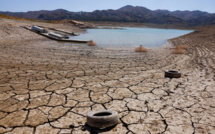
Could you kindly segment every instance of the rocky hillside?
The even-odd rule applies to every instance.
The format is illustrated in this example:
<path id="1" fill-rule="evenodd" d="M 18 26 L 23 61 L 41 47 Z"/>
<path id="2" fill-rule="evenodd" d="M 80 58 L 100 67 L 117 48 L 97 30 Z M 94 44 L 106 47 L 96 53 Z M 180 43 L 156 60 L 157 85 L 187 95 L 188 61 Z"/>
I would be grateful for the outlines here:
<path id="1" fill-rule="evenodd" d="M 46 20 L 56 20 L 71 19 L 87 21 L 104 21 L 125 22 L 139 22 L 144 23 L 165 24 L 180 25 L 185 26 L 189 26 L 210 25 L 215 24 L 215 14 L 211 14 L 206 12 L 198 11 L 176 11 L 172 12 L 167 10 L 155 10 L 155 11 L 147 9 L 148 8 L 137 6 L 130 6 L 128 5 L 116 10 L 98 10 L 91 12 L 71 12 L 66 10 L 60 9 L 51 11 L 43 10 L 39 11 L 19 12 L 0 12 L 0 13 L 16 17 L 35 19 Z"/>

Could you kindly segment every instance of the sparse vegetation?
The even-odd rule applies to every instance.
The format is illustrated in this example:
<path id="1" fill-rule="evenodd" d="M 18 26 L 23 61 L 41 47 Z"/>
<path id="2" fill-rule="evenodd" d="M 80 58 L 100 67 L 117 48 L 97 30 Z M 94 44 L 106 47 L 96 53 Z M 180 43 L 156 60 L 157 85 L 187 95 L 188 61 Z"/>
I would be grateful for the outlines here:
<path id="1" fill-rule="evenodd" d="M 2 14 L 0 14 L 0 18 L 10 19 L 19 20 L 30 20 L 28 19 L 20 18 L 6 15 Z"/>
<path id="2" fill-rule="evenodd" d="M 88 45 L 91 46 L 97 46 L 97 44 L 93 41 L 92 40 L 88 42 Z"/>
<path id="3" fill-rule="evenodd" d="M 178 45 L 180 46 L 176 46 L 172 51 L 173 54 L 186 54 L 187 51 L 186 50 L 188 47 L 184 45 Z"/>
<path id="4" fill-rule="evenodd" d="M 135 48 L 135 52 L 144 52 L 142 53 L 148 52 L 148 49 L 144 48 L 141 44 L 140 46 Z"/>

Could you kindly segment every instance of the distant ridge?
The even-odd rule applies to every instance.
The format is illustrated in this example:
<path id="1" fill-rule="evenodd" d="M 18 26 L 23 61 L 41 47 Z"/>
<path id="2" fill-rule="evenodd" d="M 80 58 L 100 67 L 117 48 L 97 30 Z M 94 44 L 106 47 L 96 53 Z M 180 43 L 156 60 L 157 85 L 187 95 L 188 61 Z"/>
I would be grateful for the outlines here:
<path id="1" fill-rule="evenodd" d="M 98 10 L 91 12 L 71 12 L 63 9 L 59 9 L 51 11 L 43 10 L 39 11 L 19 12 L 0 12 L 2 14 L 8 15 L 16 17 L 32 19 L 47 20 L 55 20 L 72 19 L 86 21 L 104 21 L 125 22 L 138 22 L 143 23 L 164 24 L 168 24 L 185 26 L 189 27 L 190 26 L 211 25 L 215 24 L 215 14 L 199 11 L 173 11 L 173 12 L 166 10 L 150 10 L 144 7 L 127 5 L 116 10 Z"/>
<path id="2" fill-rule="evenodd" d="M 16 17 L 10 16 L 8 15 L 0 14 L 0 18 L 10 19 L 19 20 L 29 20 L 27 19 Z"/>

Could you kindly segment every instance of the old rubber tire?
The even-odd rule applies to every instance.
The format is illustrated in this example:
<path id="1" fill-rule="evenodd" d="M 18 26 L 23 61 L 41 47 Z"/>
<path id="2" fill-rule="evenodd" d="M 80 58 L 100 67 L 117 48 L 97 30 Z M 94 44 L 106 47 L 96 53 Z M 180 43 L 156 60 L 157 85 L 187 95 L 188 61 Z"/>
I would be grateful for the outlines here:
<path id="1" fill-rule="evenodd" d="M 100 128 L 101 129 L 113 126 L 117 124 L 119 119 L 118 117 L 118 113 L 115 111 L 107 110 L 103 110 L 101 111 L 97 111 L 88 113 L 87 118 L 87 124 L 92 127 L 96 128 Z"/>
<path id="2" fill-rule="evenodd" d="M 172 78 L 180 78 L 181 77 L 181 73 L 180 73 L 177 71 L 165 71 L 165 77 Z"/>

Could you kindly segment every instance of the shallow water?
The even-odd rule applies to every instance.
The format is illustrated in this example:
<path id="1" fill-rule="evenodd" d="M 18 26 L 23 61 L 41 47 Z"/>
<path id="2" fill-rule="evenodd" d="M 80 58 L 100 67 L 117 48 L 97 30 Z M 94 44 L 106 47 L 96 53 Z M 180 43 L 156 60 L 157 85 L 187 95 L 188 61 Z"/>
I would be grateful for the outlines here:
<path id="1" fill-rule="evenodd" d="M 145 46 L 146 47 L 155 47 L 164 45 L 168 39 L 174 38 L 192 32 L 192 30 L 185 30 L 165 29 L 145 28 L 136 28 L 126 27 L 122 29 L 88 29 L 86 33 L 84 34 L 79 35 L 81 36 L 70 37 L 70 39 L 92 40 L 97 43 L 98 46 L 107 47 L 135 47 L 141 45 Z"/>

